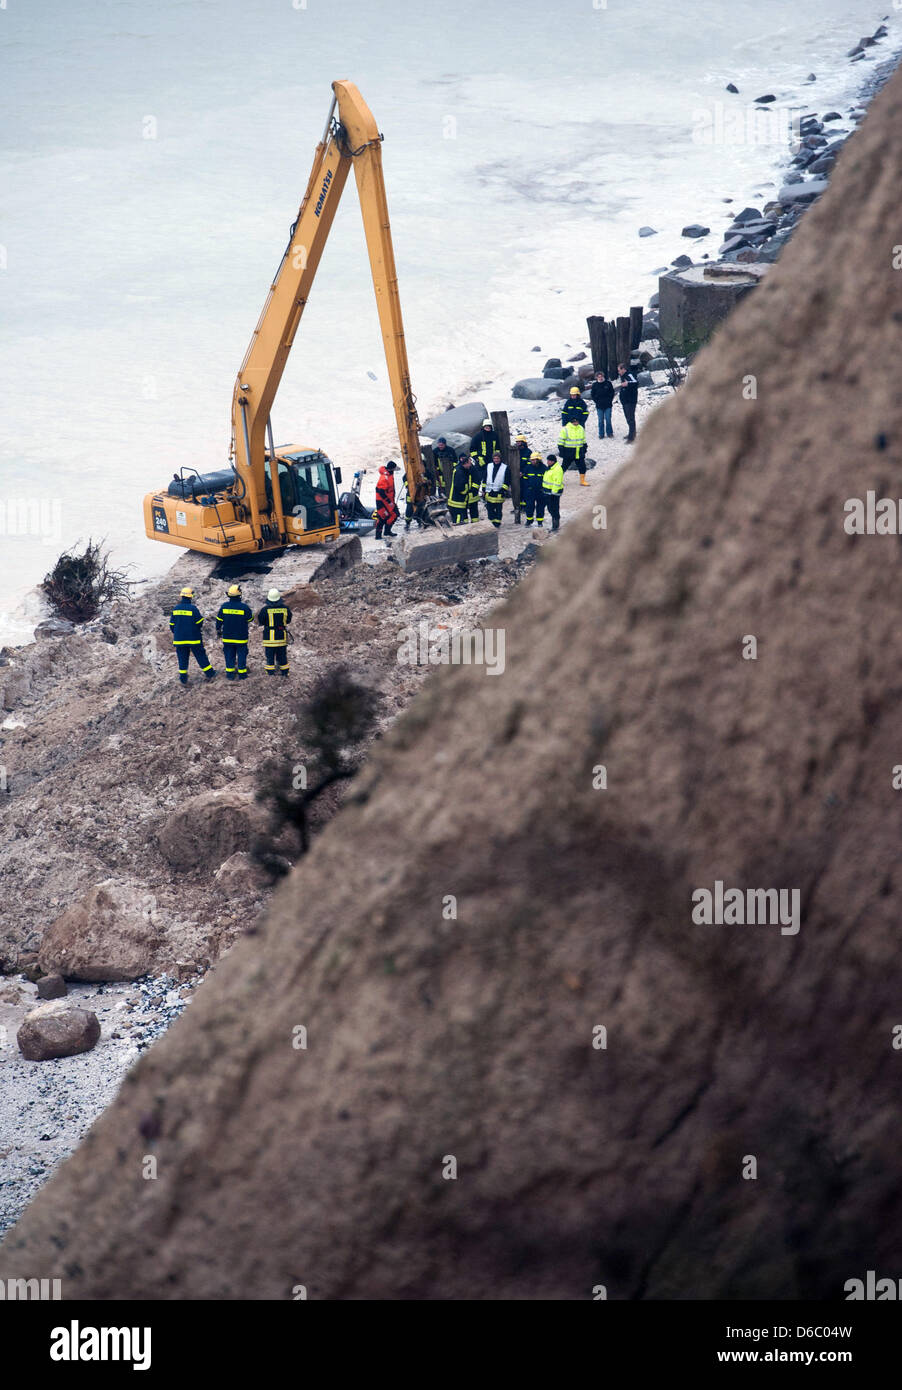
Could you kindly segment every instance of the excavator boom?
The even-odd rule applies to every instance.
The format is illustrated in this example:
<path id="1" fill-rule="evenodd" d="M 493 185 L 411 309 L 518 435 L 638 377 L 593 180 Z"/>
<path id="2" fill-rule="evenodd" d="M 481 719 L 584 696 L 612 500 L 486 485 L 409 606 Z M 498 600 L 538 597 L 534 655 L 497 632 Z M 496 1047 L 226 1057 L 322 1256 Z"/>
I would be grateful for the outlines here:
<path id="1" fill-rule="evenodd" d="M 266 505 L 265 467 L 266 435 L 271 409 L 352 164 L 355 172 L 409 496 L 421 500 L 427 489 L 419 445 L 419 425 L 411 385 L 381 159 L 381 136 L 369 109 L 355 85 L 347 80 L 332 83 L 334 95 L 322 140 L 317 148 L 307 188 L 289 241 L 238 376 L 233 396 L 232 423 L 234 456 L 239 474 L 244 479 L 255 524 Z M 278 488 L 272 490 L 278 504 Z"/>

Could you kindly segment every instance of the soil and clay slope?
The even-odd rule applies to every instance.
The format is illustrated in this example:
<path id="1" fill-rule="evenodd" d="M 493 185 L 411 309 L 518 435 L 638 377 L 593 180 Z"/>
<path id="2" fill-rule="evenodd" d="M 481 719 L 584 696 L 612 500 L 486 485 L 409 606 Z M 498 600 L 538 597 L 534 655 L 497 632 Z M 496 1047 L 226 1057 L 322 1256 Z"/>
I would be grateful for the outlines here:
<path id="1" fill-rule="evenodd" d="M 843 500 L 898 488 L 902 401 L 891 373 L 870 370 L 902 346 L 902 282 L 891 264 L 900 229 L 902 74 L 887 87 L 841 157 L 833 183 L 759 291 L 738 308 L 677 399 L 649 421 L 632 464 L 607 487 L 608 530 L 578 520 L 495 618 L 506 629 L 506 673 L 493 679 L 476 667 L 438 671 L 383 742 L 337 817 L 277 894 L 259 934 L 235 946 L 0 1249 L 0 1275 L 61 1276 L 65 1297 L 287 1298 L 299 1282 L 316 1298 L 589 1298 L 599 1282 L 611 1297 L 841 1297 L 844 1279 L 895 1268 L 902 1213 L 897 1157 L 898 896 L 902 888 L 902 804 L 892 786 L 902 694 L 897 616 L 902 598 L 897 538 L 845 534 Z M 718 880 L 729 886 L 800 889 L 804 921 L 794 937 L 773 926 L 694 926 L 690 894 Z M 144 1154 L 157 1155 L 159 1178 L 142 1179 Z M 741 659 L 746 635 L 757 636 L 757 660 Z M 742 1180 L 745 1156 L 757 1158 L 757 1180 Z M 607 790 L 592 787 L 597 764 L 607 767 Z M 346 844 L 358 846 L 354 875 L 347 874 Z M 592 1047 L 598 1024 L 607 1028 L 607 1048 Z"/>

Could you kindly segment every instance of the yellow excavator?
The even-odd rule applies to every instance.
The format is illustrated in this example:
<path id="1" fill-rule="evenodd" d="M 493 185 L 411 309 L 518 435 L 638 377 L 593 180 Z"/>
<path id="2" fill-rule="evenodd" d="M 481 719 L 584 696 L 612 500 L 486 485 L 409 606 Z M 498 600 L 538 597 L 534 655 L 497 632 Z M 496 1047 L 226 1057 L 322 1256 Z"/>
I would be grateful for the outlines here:
<path id="1" fill-rule="evenodd" d="M 319 448 L 273 445 L 270 412 L 350 169 L 354 167 L 395 412 L 407 491 L 416 518 L 424 525 L 442 523 L 448 515 L 443 499 L 434 497 L 424 468 L 415 400 L 411 386 L 381 160 L 382 139 L 370 110 L 353 82 L 332 82 L 333 99 L 298 216 L 236 381 L 232 405 L 229 467 L 208 474 L 184 465 L 164 490 L 144 498 L 145 527 L 148 537 L 220 557 L 325 542 L 339 536 L 339 471 Z"/>

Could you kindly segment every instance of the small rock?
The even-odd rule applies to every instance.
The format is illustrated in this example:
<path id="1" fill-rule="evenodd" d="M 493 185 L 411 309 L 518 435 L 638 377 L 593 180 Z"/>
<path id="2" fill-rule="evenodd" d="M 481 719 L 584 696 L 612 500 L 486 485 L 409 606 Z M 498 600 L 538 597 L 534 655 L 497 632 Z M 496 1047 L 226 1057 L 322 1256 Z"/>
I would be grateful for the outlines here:
<path id="1" fill-rule="evenodd" d="M 738 94 L 740 89 L 731 82 L 727 84 L 725 90 L 734 94 Z"/>
<path id="2" fill-rule="evenodd" d="M 95 1013 L 58 1000 L 40 1005 L 30 1011 L 18 1031 L 17 1040 L 20 1052 L 26 1060 L 41 1061 L 76 1055 L 92 1049 L 100 1037 L 100 1026 Z"/>
<path id="3" fill-rule="evenodd" d="M 69 635 L 75 632 L 75 625 L 67 620 L 54 617 L 43 620 L 35 628 L 35 639 L 42 639 L 53 638 L 65 635 Z"/>
<path id="4" fill-rule="evenodd" d="M 810 164 L 809 168 L 812 173 L 821 175 L 829 173 L 835 164 L 836 160 L 836 156 L 831 153 L 825 153 Z"/>
<path id="5" fill-rule="evenodd" d="M 692 263 L 692 259 L 688 255 L 682 254 L 671 262 L 672 267 L 678 269 L 685 269 L 691 267 Z"/>
<path id="6" fill-rule="evenodd" d="M 843 119 L 841 113 L 834 111 L 826 113 L 823 117 L 823 122 L 830 122 Z"/>
<path id="7" fill-rule="evenodd" d="M 708 235 L 710 232 L 710 228 L 697 224 L 690 224 L 682 229 L 682 236 L 694 239 L 698 239 Z"/>
<path id="8" fill-rule="evenodd" d="M 580 351 L 567 359 L 570 363 L 583 361 L 586 359 L 587 355 L 585 351 Z"/>
<path id="9" fill-rule="evenodd" d="M 532 348 L 531 351 L 536 352 L 540 352 L 542 348 L 538 345 Z"/>
<path id="10" fill-rule="evenodd" d="M 822 178 L 791 185 L 787 184 L 779 190 L 778 199 L 783 206 L 790 206 L 800 202 L 810 201 L 820 196 L 828 188 L 828 181 Z"/>
<path id="11" fill-rule="evenodd" d="M 817 79 L 816 74 L 812 73 L 809 73 L 806 80 L 809 83 L 814 83 Z"/>
<path id="12" fill-rule="evenodd" d="M 562 364 L 560 357 L 553 357 L 548 359 L 547 359 L 543 367 L 543 371 L 553 368 L 560 368 Z"/>
<path id="13" fill-rule="evenodd" d="M 68 994 L 68 988 L 62 976 L 58 974 L 49 974 L 37 981 L 37 997 L 43 1000 L 62 998 Z"/>
<path id="14" fill-rule="evenodd" d="M 21 975 L 28 981 L 35 984 L 40 980 L 44 973 L 43 969 L 36 963 L 27 965 L 21 972 Z"/>
<path id="15" fill-rule="evenodd" d="M 647 225 L 640 228 L 638 232 L 639 236 L 644 238 L 652 236 L 657 234 L 657 230 Z"/>
<path id="16" fill-rule="evenodd" d="M 659 295 L 657 292 L 651 296 L 648 303 L 648 307 L 651 309 L 657 308 L 659 304 Z M 645 330 L 644 325 L 643 327 L 643 333 Z"/>
<path id="17" fill-rule="evenodd" d="M 760 220 L 761 214 L 758 210 L 752 207 L 747 207 L 736 214 L 733 220 L 734 225 L 743 224 Z"/>
<path id="18" fill-rule="evenodd" d="M 718 251 L 718 256 L 725 256 L 749 247 L 749 241 L 744 237 L 739 235 L 735 235 L 727 238 L 721 245 Z"/>
<path id="19" fill-rule="evenodd" d="M 766 94 L 755 98 L 756 104 L 765 104 L 774 102 L 776 98 L 774 94 Z"/>

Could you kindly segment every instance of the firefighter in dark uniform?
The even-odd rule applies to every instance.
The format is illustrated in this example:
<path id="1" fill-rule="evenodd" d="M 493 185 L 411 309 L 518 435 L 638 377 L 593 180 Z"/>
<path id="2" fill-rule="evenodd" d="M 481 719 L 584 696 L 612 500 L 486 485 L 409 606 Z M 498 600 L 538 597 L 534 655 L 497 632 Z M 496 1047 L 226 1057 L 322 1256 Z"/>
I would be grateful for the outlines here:
<path id="1" fill-rule="evenodd" d="M 240 587 L 236 584 L 229 587 L 226 600 L 221 606 L 216 615 L 217 632 L 222 642 L 226 676 L 228 680 L 246 679 L 249 635 L 249 626 L 253 618 L 252 608 L 241 598 Z"/>
<path id="2" fill-rule="evenodd" d="M 292 612 L 281 600 L 280 590 L 273 588 L 268 591 L 266 604 L 261 608 L 257 616 L 257 622 L 263 629 L 263 644 L 266 660 L 265 669 L 268 674 L 274 674 L 278 666 L 283 676 L 287 676 L 289 671 L 287 647 L 288 639 L 287 626 L 292 620 Z"/>
<path id="3" fill-rule="evenodd" d="M 440 491 L 446 495 L 449 488 L 454 469 L 457 463 L 457 455 L 454 449 L 450 447 L 444 437 L 439 437 L 433 450 L 433 455 L 438 473 Z"/>
<path id="4" fill-rule="evenodd" d="M 521 475 L 524 467 L 530 459 L 532 452 L 525 435 L 519 433 L 515 438 L 513 447 L 519 452 Z"/>
<path id="5" fill-rule="evenodd" d="M 545 464 L 540 453 L 533 451 L 521 466 L 521 494 L 526 515 L 526 527 L 544 527 L 545 501 L 543 490 L 543 477 L 545 470 Z"/>
<path id="6" fill-rule="evenodd" d="M 487 468 L 485 483 L 485 497 L 488 518 L 496 529 L 500 528 L 502 520 L 503 500 L 510 495 L 511 490 L 509 477 L 510 473 L 509 467 L 503 462 L 501 452 L 496 450 Z"/>
<path id="7" fill-rule="evenodd" d="M 491 419 L 487 418 L 483 420 L 482 428 L 471 438 L 470 447 L 470 456 L 474 461 L 474 470 L 480 489 L 484 484 L 486 469 L 494 454 L 500 447 L 500 440 L 492 424 Z"/>
<path id="8" fill-rule="evenodd" d="M 181 590 L 179 602 L 173 608 L 170 618 L 170 627 L 177 656 L 180 683 L 187 686 L 189 660 L 192 651 L 207 680 L 212 680 L 216 673 L 205 651 L 202 635 L 203 617 L 193 602 L 193 590 L 188 586 Z"/>
<path id="9" fill-rule="evenodd" d="M 448 506 L 455 525 L 478 520 L 478 503 L 479 483 L 475 471 L 475 464 L 470 456 L 463 456 L 454 471 L 448 495 Z"/>
<path id="10" fill-rule="evenodd" d="M 578 387 L 573 386 L 570 390 L 570 396 L 562 410 L 561 421 L 563 426 L 572 421 L 585 427 L 589 411 L 588 405 L 583 398 Z"/>

